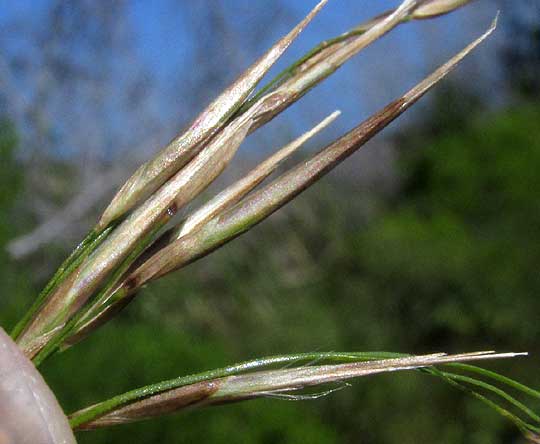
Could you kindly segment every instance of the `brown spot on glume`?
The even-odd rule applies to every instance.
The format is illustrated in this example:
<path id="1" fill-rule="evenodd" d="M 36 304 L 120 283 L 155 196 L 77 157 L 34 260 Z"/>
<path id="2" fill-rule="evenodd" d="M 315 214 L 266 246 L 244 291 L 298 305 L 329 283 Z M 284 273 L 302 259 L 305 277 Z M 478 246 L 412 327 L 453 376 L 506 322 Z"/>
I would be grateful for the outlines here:
<path id="1" fill-rule="evenodd" d="M 177 202 L 174 202 L 168 207 L 167 212 L 168 217 L 172 218 L 177 212 L 178 211 L 178 207 L 176 203 Z"/>
<path id="2" fill-rule="evenodd" d="M 138 285 L 138 281 L 137 277 L 133 276 L 128 278 L 127 278 L 124 284 L 124 286 L 128 292 L 130 292 L 134 290 Z"/>

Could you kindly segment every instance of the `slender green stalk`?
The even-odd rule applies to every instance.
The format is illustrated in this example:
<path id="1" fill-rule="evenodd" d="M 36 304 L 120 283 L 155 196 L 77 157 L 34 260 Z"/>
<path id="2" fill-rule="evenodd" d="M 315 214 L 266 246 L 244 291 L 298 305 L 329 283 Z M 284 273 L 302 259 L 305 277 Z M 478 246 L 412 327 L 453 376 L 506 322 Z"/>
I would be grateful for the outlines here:
<path id="1" fill-rule="evenodd" d="M 203 112 L 188 131 L 153 160 L 141 167 L 128 181 L 117 194 L 101 218 L 98 227 L 106 226 L 121 216 L 147 195 L 157 190 L 161 184 L 165 184 L 141 206 L 134 211 L 112 234 L 108 241 L 81 265 L 81 269 L 69 284 L 59 290 L 52 304 L 37 324 L 32 325 L 32 330 L 25 333 L 25 352 L 32 357 L 42 349 L 58 329 L 62 329 L 78 309 L 85 305 L 102 283 L 154 227 L 161 218 L 174 214 L 183 206 L 195 197 L 215 179 L 230 161 L 252 125 L 253 116 L 245 114 L 224 127 L 201 152 L 199 145 L 220 129 L 228 118 L 241 104 L 268 70 L 325 4 L 327 0 L 322 0 L 292 31 L 275 45 Z M 181 168 L 195 156 L 186 167 Z"/>
<path id="2" fill-rule="evenodd" d="M 525 421 L 507 409 L 496 403 L 482 394 L 463 384 L 463 382 L 476 386 L 483 386 L 481 387 L 500 396 L 502 395 L 498 393 L 498 389 L 494 391 L 492 388 L 496 388 L 489 384 L 486 384 L 473 378 L 464 377 L 463 375 L 458 375 L 446 372 L 441 372 L 437 369 L 431 368 L 433 369 L 425 369 L 433 375 L 441 377 L 452 386 L 471 395 L 479 400 L 516 425 L 521 431 L 525 435 L 532 433 L 540 433 L 540 427 Z M 503 398 L 510 397 L 509 395 L 504 394 Z"/>
<path id="3" fill-rule="evenodd" d="M 159 235 L 167 222 L 183 207 L 203 191 L 226 167 L 245 138 L 252 132 L 273 118 L 334 72 L 354 55 L 399 25 L 407 21 L 430 18 L 453 11 L 471 0 L 403 0 L 399 6 L 335 38 L 324 41 L 279 74 L 248 101 L 249 96 L 266 73 L 328 0 L 322 0 L 295 28 L 268 51 L 206 109 L 183 134 L 179 136 L 152 160 L 142 165 L 121 188 L 103 214 L 97 225 L 65 261 L 12 332 L 21 347 L 37 366 L 54 353 L 75 343 L 127 305 L 142 285 L 197 260 L 253 227 L 314 183 L 359 148 L 422 97 L 495 29 L 496 20 L 489 30 L 408 92 L 309 159 L 260 189 L 250 194 L 282 161 L 335 116 L 330 116 L 317 127 L 284 148 L 191 215 L 180 226 Z M 367 375 L 413 369 L 441 378 L 452 385 L 471 394 L 509 419 L 525 432 L 540 433 L 540 416 L 528 406 L 494 384 L 499 383 L 539 400 L 540 392 L 499 374 L 464 362 L 515 357 L 525 354 L 485 352 L 451 355 L 441 353 L 419 356 L 381 352 L 377 353 L 308 353 L 259 359 L 166 381 L 129 391 L 74 413 L 69 421 L 72 428 L 91 429 L 139 420 L 178 411 L 189 406 L 205 406 L 269 396 L 303 400 L 310 395 L 296 395 L 299 390 Z M 506 404 L 518 414 L 488 398 L 483 391 Z M 461 373 L 441 371 L 435 365 L 459 369 Z"/>
<path id="4" fill-rule="evenodd" d="M 238 114 L 243 113 L 252 106 L 262 97 L 269 92 L 273 91 L 293 77 L 316 56 L 326 49 L 344 42 L 354 37 L 360 36 L 380 23 L 396 11 L 392 10 L 384 13 L 377 17 L 359 25 L 351 30 L 344 33 L 338 36 L 321 42 L 289 66 L 282 71 L 264 86 L 239 109 Z M 433 0 L 429 0 L 420 3 L 407 15 L 401 18 L 398 24 L 406 23 L 415 20 L 419 20 L 431 18 L 452 12 L 456 9 L 470 2 L 472 0 L 453 0 L 449 1 Z"/>
<path id="5" fill-rule="evenodd" d="M 88 330 L 105 322 L 105 319 L 95 320 L 101 312 L 101 307 L 106 304 L 110 299 L 114 299 L 115 290 L 121 280 L 133 264 L 155 239 L 160 230 L 167 224 L 164 219 L 142 240 L 110 278 L 103 289 L 71 323 L 64 331 L 63 335 L 55 342 L 55 349 L 66 349 L 78 342 L 88 334 Z"/>
<path id="6" fill-rule="evenodd" d="M 301 67 L 303 65 L 323 50 L 339 43 L 343 42 L 353 36 L 357 36 L 365 33 L 367 29 L 361 26 L 334 38 L 322 42 L 310 50 L 303 56 L 281 72 L 249 99 L 245 103 L 238 111 L 238 115 L 244 113 L 266 94 L 276 89 L 286 81 L 296 75 Z"/>
<path id="7" fill-rule="evenodd" d="M 11 337 L 16 340 L 28 326 L 33 318 L 45 303 L 50 295 L 82 262 L 87 256 L 99 246 L 112 230 L 112 226 L 100 232 L 92 229 L 88 234 L 79 244 L 65 261 L 61 265 L 47 284 L 37 297 L 32 305 L 17 324 L 11 333 Z"/>
<path id="8" fill-rule="evenodd" d="M 60 347 L 71 334 L 79 328 L 84 332 L 85 324 L 91 321 L 96 314 L 92 310 L 96 305 L 88 304 L 81 310 L 60 330 L 32 360 L 36 367 L 40 366 L 46 359 L 58 351 Z M 156 235 L 166 223 L 168 219 L 162 219 L 145 238 L 141 240 L 137 246 L 115 271 L 112 275 L 106 282 L 103 289 L 96 295 L 95 299 L 97 304 L 102 303 L 110 297 L 115 287 L 122 277 L 132 264 L 154 239 Z"/>
<path id="9" fill-rule="evenodd" d="M 473 373 L 480 374 L 480 375 L 494 380 L 498 382 L 502 383 L 536 399 L 540 399 L 540 391 L 531 388 L 510 378 L 504 376 L 500 374 L 483 368 L 472 365 L 466 364 L 457 363 L 455 364 L 451 364 L 451 367 L 456 368 Z"/>
<path id="10" fill-rule="evenodd" d="M 14 328 L 11 333 L 11 337 L 16 340 L 20 334 L 24 329 L 37 311 L 41 308 L 47 297 L 57 285 L 64 275 L 66 271 L 76 260 L 95 238 L 96 234 L 95 230 L 91 230 L 87 235 L 64 261 L 47 284 L 34 301 L 31 307 L 27 311 Z"/>
<path id="11" fill-rule="evenodd" d="M 162 220 L 171 218 L 182 208 L 201 193 L 217 177 L 231 161 L 259 114 L 264 113 L 268 106 L 272 106 L 272 100 L 264 100 L 247 112 L 231 121 L 190 163 L 178 172 L 146 201 L 129 215 L 94 253 L 86 259 L 70 283 L 57 291 L 54 300 L 45 308 L 50 308 L 46 314 L 26 332 L 25 347 L 31 357 L 35 355 L 58 329 L 62 329 L 77 309 L 85 305 L 95 292 L 101 287 L 103 282 L 141 242 Z"/>
<path id="12" fill-rule="evenodd" d="M 467 383 L 486 390 L 500 397 L 527 415 L 531 419 L 537 423 L 540 423 L 540 416 L 538 415 L 528 407 L 504 391 L 493 385 L 467 376 L 445 372 L 442 372 L 442 375 L 456 381 Z"/>
<path id="13" fill-rule="evenodd" d="M 322 362 L 353 362 L 362 360 L 387 359 L 409 356 L 402 354 L 385 352 L 367 353 L 351 353 L 317 352 L 315 353 L 305 353 L 267 357 L 235 364 L 230 366 L 160 382 L 155 384 L 132 390 L 70 415 L 70 425 L 75 429 L 119 407 L 135 401 L 149 397 L 156 394 L 191 384 L 232 375 L 239 374 L 253 370 L 266 368 L 277 365 L 294 364 L 298 365 L 302 363 L 313 361 Z"/>
<path id="14" fill-rule="evenodd" d="M 464 1 L 432 0 L 425 1 L 404 0 L 399 7 L 369 22 L 362 33 L 357 29 L 324 49 L 318 48 L 295 69 L 296 74 L 259 99 L 244 113 L 234 116 L 234 112 L 238 109 L 268 70 L 327 1 L 322 0 L 306 18 L 250 68 L 197 118 L 191 127 L 153 160 L 143 166 L 131 177 L 117 194 L 101 218 L 98 227 L 102 227 L 119 218 L 142 200 L 147 199 L 127 217 L 95 252 L 86 258 L 68 282 L 62 282 L 41 307 L 38 319 L 26 328 L 20 342 L 28 356 L 34 357 L 94 295 L 111 275 L 149 233 L 160 219 L 169 213 L 173 214 L 193 199 L 217 177 L 231 160 L 239 146 L 247 135 L 274 117 L 305 94 L 314 86 L 330 75 L 350 58 L 404 21 L 415 18 L 415 14 L 424 9 L 424 18 L 436 13 L 443 13 L 454 9 Z M 199 257 L 241 233 L 242 227 L 210 227 L 212 220 L 198 231 L 205 231 L 210 239 L 198 239 L 199 245 L 192 246 L 192 258 Z M 271 212 L 278 208 L 332 167 L 331 163 L 321 166 L 319 173 L 308 172 L 309 180 L 292 191 Z M 404 104 L 394 103 L 395 108 L 382 110 L 396 117 L 418 98 L 403 97 Z M 131 289 L 119 288 L 119 297 L 129 297 L 137 286 Z M 262 219 L 258 214 L 243 225 L 248 228 Z M 381 121 L 375 125 L 379 131 L 388 121 L 385 116 L 378 115 Z M 218 228 L 218 233 L 207 233 L 210 228 Z M 374 133 L 369 129 L 361 128 L 371 137 Z M 309 162 L 301 173 L 315 165 Z M 216 219 L 222 220 L 224 215 L 217 215 Z M 145 278 L 134 281 L 143 283 Z M 371 125 L 371 119 L 364 124 Z M 126 301 L 121 301 L 117 308 Z"/>
<path id="15" fill-rule="evenodd" d="M 315 353 L 265 358 L 211 371 L 179 378 L 131 391 L 77 412 L 71 416 L 70 423 L 73 428 L 86 429 L 100 427 L 142 419 L 157 415 L 177 411 L 187 406 L 212 404 L 237 401 L 275 394 L 281 394 L 306 387 L 384 372 L 415 369 L 457 362 L 517 357 L 514 353 L 498 354 L 491 352 L 472 353 L 457 355 L 436 354 L 423 356 L 411 356 L 384 352 L 382 353 Z M 269 370 L 263 370 L 269 367 L 292 362 L 293 367 Z"/>
<path id="16" fill-rule="evenodd" d="M 367 47 L 394 29 L 411 13 L 418 4 L 418 0 L 404 0 L 399 7 L 379 19 L 374 20 L 372 25 L 367 26 L 364 32 L 352 33 L 349 37 L 319 50 L 315 50 L 312 55 L 294 69 L 290 76 L 286 76 L 273 87 L 271 91 L 252 104 L 248 109 L 254 106 L 266 97 L 273 97 L 274 106 L 256 121 L 253 130 L 267 123 L 305 95 L 313 88 L 330 76 L 348 61 Z"/>

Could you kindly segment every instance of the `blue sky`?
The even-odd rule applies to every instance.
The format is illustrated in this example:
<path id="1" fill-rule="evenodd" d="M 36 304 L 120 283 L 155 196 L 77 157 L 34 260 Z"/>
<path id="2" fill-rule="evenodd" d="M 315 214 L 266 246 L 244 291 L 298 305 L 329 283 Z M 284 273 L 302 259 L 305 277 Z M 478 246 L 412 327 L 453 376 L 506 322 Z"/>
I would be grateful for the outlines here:
<path id="1" fill-rule="evenodd" d="M 115 68 L 122 74 L 115 77 L 119 87 L 130 78 L 130 66 L 144 68 L 147 75 L 157 121 L 169 119 L 171 114 L 177 116 L 178 128 L 165 130 L 161 140 L 165 141 L 190 120 L 205 103 L 191 103 L 189 98 L 204 63 L 215 81 L 204 91 L 196 91 L 202 102 L 210 100 L 277 39 L 298 22 L 314 4 L 315 0 L 224 0 L 189 2 L 175 0 L 125 1 L 123 22 L 129 27 L 128 39 L 133 61 L 122 61 L 122 66 Z M 365 117 L 408 88 L 483 31 L 497 12 L 490 0 L 480 0 L 454 14 L 431 21 L 404 25 L 357 57 L 286 113 L 283 121 L 271 124 L 282 133 L 299 133 L 338 107 L 344 114 L 334 128 L 333 135 L 349 129 Z M 323 39 L 334 36 L 387 9 L 397 6 L 400 2 L 388 0 L 330 0 L 322 12 L 304 32 L 270 74 L 274 74 Z M 34 0 L 4 1 L 0 12 L 0 27 L 22 22 L 28 29 L 38 29 L 45 24 L 53 0 Z M 480 49 L 458 69 L 457 78 L 472 78 L 483 79 L 473 89 L 489 89 L 495 73 L 496 38 Z M 212 35 L 213 31 L 203 19 L 213 5 L 219 7 L 229 39 L 228 46 L 222 47 L 223 42 L 217 41 L 208 58 L 200 54 L 200 41 Z M 134 124 L 118 112 L 111 111 L 106 123 L 128 128 Z M 14 49 L 25 37 L 18 26 L 6 34 Z M 16 50 L 39 54 L 40 47 L 21 47 Z M 402 124 L 414 118 L 415 112 L 400 120 Z M 73 118 L 73 111 L 63 115 L 65 122 Z M 20 88 L 29 91 L 33 88 L 30 83 Z M 221 52 L 220 60 L 213 59 Z M 421 105 L 415 115 L 423 109 Z"/>

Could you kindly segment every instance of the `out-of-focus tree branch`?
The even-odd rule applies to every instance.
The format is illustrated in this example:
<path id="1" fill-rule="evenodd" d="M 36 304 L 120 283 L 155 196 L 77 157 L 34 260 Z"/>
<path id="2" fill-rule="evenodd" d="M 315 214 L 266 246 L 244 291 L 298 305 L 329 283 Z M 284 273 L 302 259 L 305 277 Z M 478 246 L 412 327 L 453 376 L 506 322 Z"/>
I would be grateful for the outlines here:
<path id="1" fill-rule="evenodd" d="M 81 192 L 64 207 L 51 218 L 46 220 L 35 229 L 29 233 L 13 240 L 7 245 L 7 249 L 11 256 L 16 259 L 21 259 L 35 252 L 48 243 L 63 236 L 69 228 L 78 222 L 86 215 L 91 212 L 104 196 L 108 194 L 121 183 L 124 171 L 124 167 L 112 169 L 97 177 L 83 188 Z"/>

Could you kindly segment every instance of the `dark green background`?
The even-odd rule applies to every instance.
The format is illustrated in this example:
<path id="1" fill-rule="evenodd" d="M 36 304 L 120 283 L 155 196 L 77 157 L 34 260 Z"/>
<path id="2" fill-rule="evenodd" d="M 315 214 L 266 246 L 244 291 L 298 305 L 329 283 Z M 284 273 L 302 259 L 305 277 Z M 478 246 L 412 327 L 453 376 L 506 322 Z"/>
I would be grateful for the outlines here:
<path id="1" fill-rule="evenodd" d="M 514 38 L 507 52 L 497 55 L 506 98 L 494 107 L 492 95 L 467 94 L 471 79 L 447 81 L 431 94 L 432 102 L 423 102 L 422 118 L 394 132 L 393 141 L 399 146 L 396 185 L 392 192 L 362 188 L 346 174 L 332 174 L 254 230 L 203 260 L 148 287 L 122 315 L 75 348 L 53 358 L 42 367 L 44 375 L 68 413 L 135 387 L 260 356 L 308 351 L 391 351 L 411 353 L 473 351 L 477 350 L 528 351 L 531 357 L 485 365 L 534 387 L 540 388 L 540 298 L 540 82 L 540 33 L 536 23 L 524 28 L 517 18 L 506 23 Z M 296 402 L 268 399 L 187 412 L 167 418 L 78 435 L 79 443 L 374 443 L 459 443 L 486 444 L 523 442 L 516 428 L 484 405 L 440 381 L 415 372 L 356 379 L 349 388 L 315 401 Z M 24 158 L 18 157 L 18 134 L 7 113 L 2 113 L 0 136 L 0 324 L 9 330 L 45 282 L 43 264 L 52 271 L 73 246 L 56 243 L 20 262 L 11 261 L 4 249 L 9 240 L 30 230 L 36 223 L 28 209 Z M 76 173 L 69 161 L 43 157 L 50 177 L 58 182 L 58 200 L 66 200 Z"/>
<path id="2" fill-rule="evenodd" d="M 42 370 L 68 412 L 139 385 L 265 355 L 313 350 L 384 350 L 417 353 L 436 351 L 456 352 L 483 349 L 530 351 L 532 357 L 489 366 L 538 387 L 538 362 L 540 261 L 540 128 L 540 107 L 532 101 L 515 108 L 446 122 L 446 129 L 413 128 L 402 142 L 402 184 L 398 193 L 387 199 L 363 195 L 345 182 L 330 177 L 299 198 L 284 218 L 274 218 L 200 263 L 148 287 L 128 311 L 90 339 L 47 363 Z M 310 402 L 290 402 L 267 399 L 191 412 L 159 420 L 79 435 L 80 442 L 211 442 L 296 443 L 367 442 L 380 443 L 457 442 L 478 443 L 509 442 L 518 435 L 514 427 L 478 402 L 438 381 L 416 373 L 364 378 L 330 397 Z M 38 288 L 28 276 L 29 268 L 10 262 L 4 254 L 1 272 L 4 296 L 1 300 L 2 325 L 11 325 Z M 16 137 L 6 123 L 1 130 L 2 169 L 0 242 L 5 243 L 19 228 L 12 224 L 18 177 L 23 173 L 10 158 Z M 360 217 L 364 205 L 370 205 L 372 217 Z M 61 253 L 53 250 L 49 259 L 56 261 Z"/>

